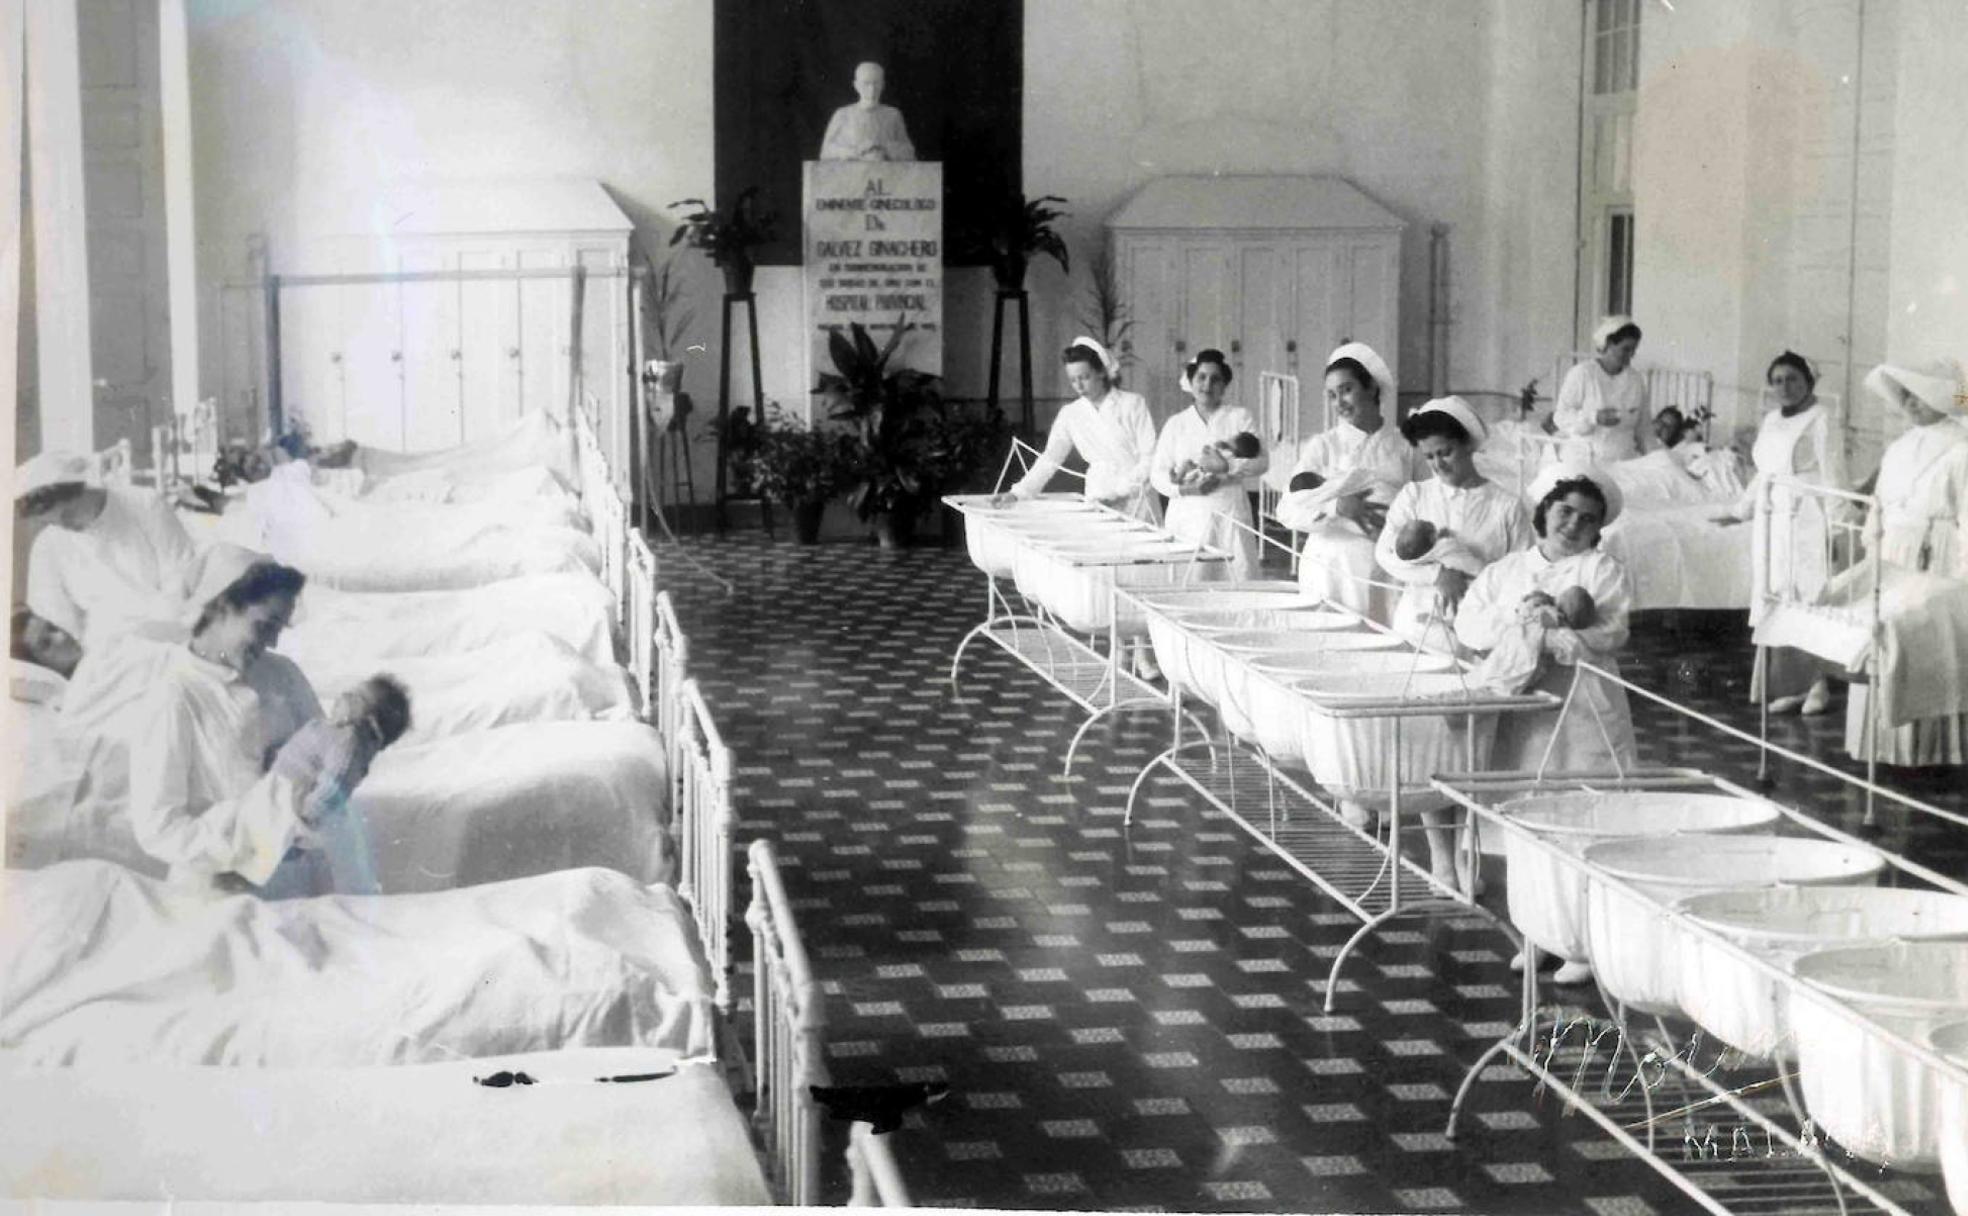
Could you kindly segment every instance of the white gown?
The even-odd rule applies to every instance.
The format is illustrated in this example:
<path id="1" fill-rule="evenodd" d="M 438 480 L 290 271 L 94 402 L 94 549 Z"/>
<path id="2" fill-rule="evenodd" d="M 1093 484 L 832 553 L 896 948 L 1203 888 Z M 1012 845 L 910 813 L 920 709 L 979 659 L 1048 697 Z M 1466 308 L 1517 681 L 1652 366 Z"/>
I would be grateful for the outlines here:
<path id="1" fill-rule="evenodd" d="M 1416 645 L 1439 652 L 1455 649 L 1449 622 L 1439 618 L 1435 583 L 1441 562 L 1431 554 L 1410 562 L 1397 557 L 1394 546 L 1401 529 L 1409 522 L 1420 518 L 1452 533 L 1472 560 L 1456 565 L 1474 576 L 1484 566 L 1534 542 L 1529 511 L 1517 495 L 1498 483 L 1489 481 L 1455 489 L 1435 477 L 1403 486 L 1388 510 L 1385 526 L 1376 544 L 1376 556 L 1383 570 L 1405 586 L 1394 613 L 1393 628 Z"/>
<path id="2" fill-rule="evenodd" d="M 1843 439 L 1834 432 L 1834 420 L 1822 403 L 1816 402 L 1788 418 L 1779 410 L 1764 414 L 1752 454 L 1756 473 L 1732 512 L 1737 519 L 1752 519 L 1765 483 L 1774 476 L 1788 475 L 1810 484 L 1842 489 L 1847 486 Z M 1755 578 L 1749 616 L 1751 625 L 1760 622 L 1767 610 L 1763 597 L 1770 591 L 1763 578 L 1766 568 L 1779 589 L 1793 586 L 1802 597 L 1813 597 L 1823 589 L 1828 573 L 1826 554 L 1828 527 L 1823 501 L 1780 488 L 1774 491 L 1767 533 L 1770 557 L 1764 560 L 1765 531 L 1760 521 L 1752 523 Z"/>
<path id="3" fill-rule="evenodd" d="M 141 621 L 177 616 L 182 611 L 194 580 L 198 553 L 184 527 L 161 497 L 144 490 L 109 487 L 102 513 L 80 532 L 49 524 L 35 537 L 29 559 L 26 602 L 37 615 L 61 627 L 90 649 Z"/>
<path id="4" fill-rule="evenodd" d="M 1286 492 L 1276 508 L 1281 523 L 1307 534 L 1299 556 L 1299 583 L 1307 592 L 1386 624 L 1392 623 L 1396 592 L 1371 582 L 1383 580 L 1375 556 L 1375 539 L 1356 523 L 1334 514 L 1335 490 L 1357 482 L 1371 503 L 1386 508 L 1411 478 L 1412 451 L 1395 426 L 1385 425 L 1370 434 L 1342 421 L 1306 442 L 1292 473 L 1316 473 L 1327 481 L 1319 490 Z"/>
<path id="5" fill-rule="evenodd" d="M 1149 477 L 1154 488 L 1169 499 L 1165 521 L 1166 529 L 1183 540 L 1228 550 L 1235 555 L 1235 576 L 1240 579 L 1255 578 L 1260 558 L 1256 537 L 1217 518 L 1219 513 L 1253 527 L 1249 496 L 1270 464 L 1267 452 L 1246 460 L 1232 459 L 1230 469 L 1216 490 L 1207 495 L 1183 495 L 1174 479 L 1174 468 L 1195 458 L 1206 445 L 1228 440 L 1241 433 L 1257 434 L 1257 424 L 1247 408 L 1222 404 L 1206 422 L 1193 405 L 1168 420 L 1157 440 Z"/>
<path id="6" fill-rule="evenodd" d="M 1957 578 L 1968 578 L 1968 428 L 1946 419 L 1936 424 L 1914 428 L 1897 438 L 1882 455 L 1876 491 L 1881 513 L 1881 556 L 1886 565 Z M 1968 765 L 1968 716 L 1952 715 L 1909 722 L 1896 727 L 1881 723 L 1879 760 L 1888 764 L 1913 766 Z M 1867 724 L 1868 687 L 1854 684 L 1847 704 L 1846 747 L 1853 759 L 1864 761 L 1870 752 Z"/>
<path id="7" fill-rule="evenodd" d="M 1580 659 L 1617 674 L 1617 653 L 1628 640 L 1632 593 L 1628 574 L 1618 560 L 1598 550 L 1551 561 L 1535 546 L 1506 555 L 1483 570 L 1467 592 L 1456 616 L 1456 634 L 1463 644 L 1479 652 L 1492 649 L 1511 625 L 1523 597 L 1539 590 L 1555 598 L 1569 587 L 1581 587 L 1596 601 L 1597 621 L 1577 632 L 1554 625 L 1546 633 L 1547 656 L 1554 644 L 1575 662 Z M 1583 680 L 1552 747 L 1553 729 L 1559 727 L 1559 712 L 1500 715 L 1491 763 L 1500 771 L 1538 771 L 1548 746 L 1552 746 L 1549 770 L 1610 772 L 1637 764 L 1637 744 L 1624 688 L 1595 678 Z M 1571 687 L 1577 668 L 1570 663 L 1551 660 L 1531 687 L 1564 697 Z M 1555 637 L 1561 633 L 1575 635 L 1570 644 Z"/>
<path id="8" fill-rule="evenodd" d="M 1149 481 L 1157 437 L 1151 412 L 1141 395 L 1111 387 L 1097 404 L 1081 396 L 1063 407 L 1054 421 L 1041 456 L 1011 491 L 1023 499 L 1037 496 L 1075 450 L 1087 461 L 1084 495 L 1149 523 L 1160 523 L 1160 511 Z"/>
<path id="9" fill-rule="evenodd" d="M 1608 374 L 1594 357 L 1574 366 L 1564 377 L 1554 408 L 1553 423 L 1559 433 L 1572 438 L 1560 448 L 1562 458 L 1602 466 L 1637 456 L 1649 447 L 1651 414 L 1645 377 L 1630 366 L 1616 376 Z M 1602 425 L 1597 418 L 1600 411 L 1609 408 L 1619 411 L 1620 420 L 1612 426 Z"/>
<path id="10" fill-rule="evenodd" d="M 298 810 L 309 789 L 288 778 L 266 772 L 268 757 L 306 722 L 320 715 L 320 706 L 300 669 L 279 655 L 264 655 L 243 675 L 198 657 L 187 647 L 176 650 L 141 708 L 142 727 L 132 744 L 129 816 L 139 845 L 170 868 L 173 880 L 217 886 L 222 875 L 235 874 L 256 886 L 266 884 L 302 831 Z"/>

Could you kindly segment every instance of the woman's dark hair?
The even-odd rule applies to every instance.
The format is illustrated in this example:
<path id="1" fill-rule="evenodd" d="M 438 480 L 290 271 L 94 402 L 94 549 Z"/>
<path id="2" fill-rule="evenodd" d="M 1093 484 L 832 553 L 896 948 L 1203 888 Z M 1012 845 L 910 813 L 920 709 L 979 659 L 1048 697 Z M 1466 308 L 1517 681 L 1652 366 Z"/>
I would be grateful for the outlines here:
<path id="1" fill-rule="evenodd" d="M 1613 331 L 1605 340 L 1604 347 L 1608 347 L 1629 339 L 1639 342 L 1643 337 L 1641 328 L 1635 323 L 1629 321 Z"/>
<path id="2" fill-rule="evenodd" d="M 1473 443 L 1473 438 L 1461 422 L 1442 410 L 1428 410 L 1411 414 L 1400 422 L 1401 433 L 1411 446 L 1418 446 L 1422 439 L 1432 436 L 1440 436 L 1466 447 Z"/>
<path id="3" fill-rule="evenodd" d="M 1076 362 L 1089 364 L 1111 380 L 1112 376 L 1108 371 L 1106 363 L 1099 353 L 1092 348 L 1082 344 L 1076 343 L 1066 347 L 1062 354 L 1062 365 L 1069 365 Z"/>
<path id="4" fill-rule="evenodd" d="M 28 629 L 36 615 L 25 605 L 15 605 L 12 610 L 10 625 L 10 654 L 13 659 L 31 662 L 37 661 L 27 640 Z"/>
<path id="5" fill-rule="evenodd" d="M 194 635 L 204 632 L 222 613 L 235 613 L 277 596 L 298 597 L 306 582 L 306 576 L 298 570 L 270 561 L 256 563 L 225 587 L 203 606 L 193 626 Z"/>
<path id="6" fill-rule="evenodd" d="M 1362 363 L 1350 357 L 1341 357 L 1328 364 L 1325 369 L 1325 374 L 1329 375 L 1336 371 L 1346 371 L 1362 389 L 1371 393 L 1376 403 L 1380 402 L 1381 387 L 1379 383 Z"/>
<path id="7" fill-rule="evenodd" d="M 1779 367 L 1788 366 L 1797 370 L 1804 377 L 1808 388 L 1814 388 L 1816 377 L 1807 360 L 1802 356 L 1790 350 L 1785 350 L 1772 361 L 1766 370 L 1765 381 L 1767 385 Z"/>
<path id="8" fill-rule="evenodd" d="M 1186 364 L 1186 373 L 1192 379 L 1200 366 L 1206 363 L 1212 363 L 1218 366 L 1222 372 L 1224 384 L 1228 385 L 1234 380 L 1234 374 L 1223 352 L 1214 348 L 1205 348 Z"/>
<path id="9" fill-rule="evenodd" d="M 305 437 L 298 432 L 289 430 L 276 438 L 270 446 L 279 448 L 295 459 L 305 459 L 309 454 L 309 446 Z"/>
<path id="10" fill-rule="evenodd" d="M 1532 520 L 1535 534 L 1541 539 L 1546 536 L 1548 507 L 1574 493 L 1580 494 L 1597 502 L 1601 509 L 1601 525 L 1608 508 L 1608 501 L 1603 491 L 1592 479 L 1582 477 L 1559 480 L 1534 508 Z"/>
<path id="11" fill-rule="evenodd" d="M 15 502 L 15 515 L 18 520 L 32 518 L 59 508 L 83 496 L 88 488 L 84 482 L 76 481 L 43 486 L 18 497 Z"/>
<path id="12" fill-rule="evenodd" d="M 380 737 L 379 742 L 383 747 L 392 744 L 406 732 L 411 723 L 411 706 L 407 691 L 400 681 L 387 674 L 378 674 L 366 682 L 374 691 L 374 718 Z"/>

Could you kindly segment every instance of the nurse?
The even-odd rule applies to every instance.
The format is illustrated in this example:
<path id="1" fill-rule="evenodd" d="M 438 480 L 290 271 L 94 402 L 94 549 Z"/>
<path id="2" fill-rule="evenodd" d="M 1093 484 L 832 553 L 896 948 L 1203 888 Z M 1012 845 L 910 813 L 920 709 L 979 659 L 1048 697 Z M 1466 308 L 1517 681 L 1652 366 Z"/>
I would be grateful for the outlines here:
<path id="1" fill-rule="evenodd" d="M 1738 502 L 1716 514 L 1716 521 L 1733 525 L 1753 518 L 1766 481 L 1783 475 L 1814 485 L 1840 489 L 1848 488 L 1843 441 L 1830 410 L 1814 396 L 1815 374 L 1802 356 L 1787 350 L 1774 359 L 1765 373 L 1780 407 L 1762 417 L 1752 451 L 1753 478 Z M 1772 491 L 1767 558 L 1760 552 L 1753 562 L 1754 581 L 1748 619 L 1754 627 L 1765 615 L 1766 573 L 1804 596 L 1815 596 L 1825 585 L 1829 526 L 1822 500 L 1796 494 L 1780 486 Z M 1825 663 L 1799 650 L 1772 647 L 1752 682 L 1751 700 L 1771 695 L 1770 713 L 1821 714 L 1831 698 Z M 1752 543 L 1760 548 L 1765 542 L 1765 531 L 1758 527 Z"/>
<path id="2" fill-rule="evenodd" d="M 1565 460 L 1603 465 L 1639 455 L 1649 448 L 1650 417 L 1646 379 L 1630 365 L 1642 338 L 1642 330 L 1627 316 L 1613 316 L 1603 319 L 1593 332 L 1594 357 L 1572 367 L 1561 383 L 1553 414 L 1553 424 L 1559 433 L 1573 438 L 1560 449 Z"/>
<path id="3" fill-rule="evenodd" d="M 1041 456 L 1009 492 L 995 497 L 994 506 L 1038 496 L 1069 456 L 1076 452 L 1086 461 L 1084 496 L 1151 525 L 1161 523 L 1160 507 L 1149 478 L 1157 439 L 1152 413 L 1143 397 L 1118 387 L 1119 362 L 1102 345 L 1088 336 L 1079 336 L 1065 350 L 1062 357 L 1068 383 L 1077 396 L 1056 415 Z M 1161 675 L 1146 638 L 1131 642 L 1133 670 L 1151 681 Z"/>
<path id="4" fill-rule="evenodd" d="M 44 526 L 33 541 L 28 567 L 26 603 L 37 615 L 64 630 L 88 648 L 96 647 L 134 623 L 178 615 L 195 578 L 197 554 L 186 530 L 160 495 L 139 489 L 99 485 L 91 457 L 46 451 L 23 463 L 16 472 L 16 518 Z"/>
<path id="5" fill-rule="evenodd" d="M 1305 444 L 1292 475 L 1313 474 L 1323 481 L 1317 488 L 1288 492 L 1278 501 L 1278 520 L 1307 535 L 1299 556 L 1299 582 L 1307 592 L 1388 625 L 1392 619 L 1395 595 L 1380 580 L 1374 549 L 1391 502 L 1410 479 L 1413 454 L 1399 429 L 1389 424 L 1388 414 L 1395 402 L 1395 382 L 1384 360 L 1366 343 L 1347 343 L 1332 351 L 1325 369 L 1324 392 L 1334 424 Z"/>
<path id="6" fill-rule="evenodd" d="M 1946 359 L 1915 369 L 1883 364 L 1868 375 L 1864 386 L 1889 406 L 1901 409 L 1910 425 L 1882 454 L 1875 494 L 1881 538 L 1878 560 L 1890 567 L 1956 579 L 1968 578 L 1968 434 L 1968 376 L 1957 361 Z M 1956 714 L 1920 719 L 1897 726 L 1880 723 L 1878 759 L 1886 764 L 1909 766 L 1956 766 L 1968 764 L 1968 716 Z M 1867 728 L 1867 686 L 1854 684 L 1848 699 L 1845 746 L 1854 760 L 1866 760 L 1871 750 Z"/>
<path id="7" fill-rule="evenodd" d="M 1077 396 L 1057 414 L 1040 457 L 1008 494 L 1025 500 L 1039 495 L 1067 458 L 1077 451 L 1086 461 L 1085 496 L 1146 522 L 1160 524 L 1160 511 L 1150 485 L 1150 470 L 1157 439 L 1153 417 L 1144 398 L 1118 387 L 1119 362 L 1101 345 L 1088 336 L 1076 337 L 1061 356 L 1068 383 Z"/>
<path id="8" fill-rule="evenodd" d="M 1258 428 L 1248 408 L 1223 404 L 1224 394 L 1234 376 L 1222 351 L 1204 348 L 1185 368 L 1181 385 L 1191 398 L 1191 405 L 1168 420 L 1158 438 L 1150 471 L 1151 485 L 1168 499 L 1166 529 L 1183 540 L 1233 552 L 1236 578 L 1255 578 L 1259 557 L 1250 504 L 1250 496 L 1269 465 L 1269 455 L 1261 450 L 1250 458 L 1226 457 L 1227 467 L 1221 475 L 1203 473 L 1179 478 L 1179 467 L 1193 464 L 1203 448 L 1228 444 L 1242 434 L 1256 436 Z M 1240 529 L 1225 520 L 1225 516 L 1246 526 Z"/>
<path id="9" fill-rule="evenodd" d="M 1516 493 L 1478 473 L 1473 455 L 1487 437 L 1487 429 L 1466 401 L 1454 396 L 1428 401 L 1401 424 L 1401 432 L 1421 457 L 1431 475 L 1401 488 L 1387 511 L 1386 522 L 1375 546 L 1380 567 L 1405 586 L 1394 612 L 1393 629 L 1418 646 L 1444 652 L 1456 650 L 1452 619 L 1472 580 L 1490 563 L 1533 542 L 1529 515 Z M 1434 543 L 1417 557 L 1402 558 L 1396 542 L 1416 522 L 1433 526 Z"/>

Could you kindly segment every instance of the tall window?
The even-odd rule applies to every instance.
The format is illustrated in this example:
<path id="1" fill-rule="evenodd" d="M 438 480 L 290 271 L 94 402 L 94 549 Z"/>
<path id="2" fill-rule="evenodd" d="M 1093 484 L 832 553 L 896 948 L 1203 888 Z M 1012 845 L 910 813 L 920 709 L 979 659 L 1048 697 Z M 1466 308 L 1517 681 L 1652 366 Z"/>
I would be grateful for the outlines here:
<path id="1" fill-rule="evenodd" d="M 1581 346 L 1600 315 L 1631 311 L 1634 270 L 1634 219 L 1631 167 L 1632 135 L 1636 110 L 1642 0 L 1584 0 L 1584 22 L 1579 179 L 1578 341 Z"/>

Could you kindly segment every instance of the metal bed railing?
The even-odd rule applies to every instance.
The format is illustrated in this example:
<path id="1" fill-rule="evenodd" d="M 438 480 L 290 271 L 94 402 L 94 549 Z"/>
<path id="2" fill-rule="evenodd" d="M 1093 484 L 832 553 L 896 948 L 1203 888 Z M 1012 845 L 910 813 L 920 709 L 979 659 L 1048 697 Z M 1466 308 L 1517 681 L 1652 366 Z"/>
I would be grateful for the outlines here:
<path id="1" fill-rule="evenodd" d="M 694 680 L 685 680 L 678 690 L 680 731 L 669 750 L 677 766 L 672 782 L 675 798 L 673 813 L 679 852 L 678 895 L 690 904 L 714 980 L 714 1003 L 721 1013 L 730 1014 L 732 855 L 736 818 L 732 802 L 733 762 Z"/>
<path id="2" fill-rule="evenodd" d="M 1526 947 L 1520 1021 L 1470 1066 L 1451 1104 L 1445 1133 L 1453 1139 L 1463 1105 L 1494 1059 L 1506 1056 L 1640 1157 L 1706 1211 L 1729 1216 L 1760 1200 L 1741 1178 L 1700 1158 L 1676 1165 L 1660 1149 L 1657 1129 L 1670 1119 L 1682 1120 L 1684 1144 L 1700 1144 L 1694 1115 L 1724 1108 L 1823 1177 L 1815 1193 L 1790 1193 L 1787 1204 L 1820 1202 L 1826 1211 L 1850 1212 L 1856 1200 L 1876 1211 L 1911 1216 L 1873 1162 L 1856 1172 L 1827 1153 L 1781 1057 L 1747 1084 L 1733 1073 L 1726 1084 L 1694 1065 L 1699 1036 L 1683 1040 L 1658 1015 L 1644 1028 L 1602 990 L 1614 1043 L 1597 1093 L 1583 1083 L 1604 1033 L 1593 1029 L 1591 1012 L 1540 1004 L 1535 947 L 1506 927 L 1511 940 Z M 1775 984 L 1793 1001 L 1801 999 L 1953 1084 L 1968 1085 L 1968 1068 L 1826 991 L 1819 990 L 1784 967 L 1604 868 L 1515 822 L 1499 805 L 1512 798 L 1537 793 L 1642 790 L 1713 790 L 1775 808 L 1791 829 L 1858 850 L 1928 888 L 1968 897 L 1967 884 L 1696 768 L 1654 768 L 1602 773 L 1481 773 L 1440 775 L 1433 785 L 1472 814 L 1528 846 L 1648 907 L 1650 912 Z M 1717 721 L 1588 663 L 1581 663 L 1575 679 L 1599 678 L 1762 750 L 1827 773 L 1843 783 L 1891 800 L 1909 812 L 1968 827 L 1968 818 L 1839 771 Z M 1590 1036 L 1581 1053 L 1563 1044 L 1583 1018 Z M 1780 1090 L 1785 1110 L 1774 1114 L 1752 1095 Z M 1666 1090 L 1680 1105 L 1660 1112 L 1654 1089 Z"/>
<path id="3" fill-rule="evenodd" d="M 1259 436 L 1266 452 L 1274 454 L 1284 444 L 1295 457 L 1304 439 L 1300 381 L 1297 376 L 1265 371 L 1259 374 L 1258 405 Z M 1266 518 L 1273 518 L 1281 494 L 1268 478 L 1259 484 L 1259 513 Z"/>
<path id="4" fill-rule="evenodd" d="M 1642 371 L 1647 385 L 1649 409 L 1655 412 L 1670 404 L 1679 408 L 1685 417 L 1701 419 L 1703 443 L 1710 442 L 1715 388 L 1714 375 L 1709 371 L 1656 366 Z M 1555 361 L 1552 393 L 1555 398 L 1567 373 L 1574 367 L 1596 357 L 1595 352 L 1570 351 L 1559 354 Z"/>
<path id="5" fill-rule="evenodd" d="M 756 1130 L 766 1153 L 769 1180 L 781 1202 L 798 1206 L 816 1205 L 820 1197 L 819 1158 L 823 1112 L 810 1092 L 813 1085 L 827 1083 L 823 1056 L 824 1002 L 801 939 L 770 841 L 754 840 L 747 851 L 752 895 L 746 918 L 754 943 L 754 1063 L 757 1070 Z"/>

